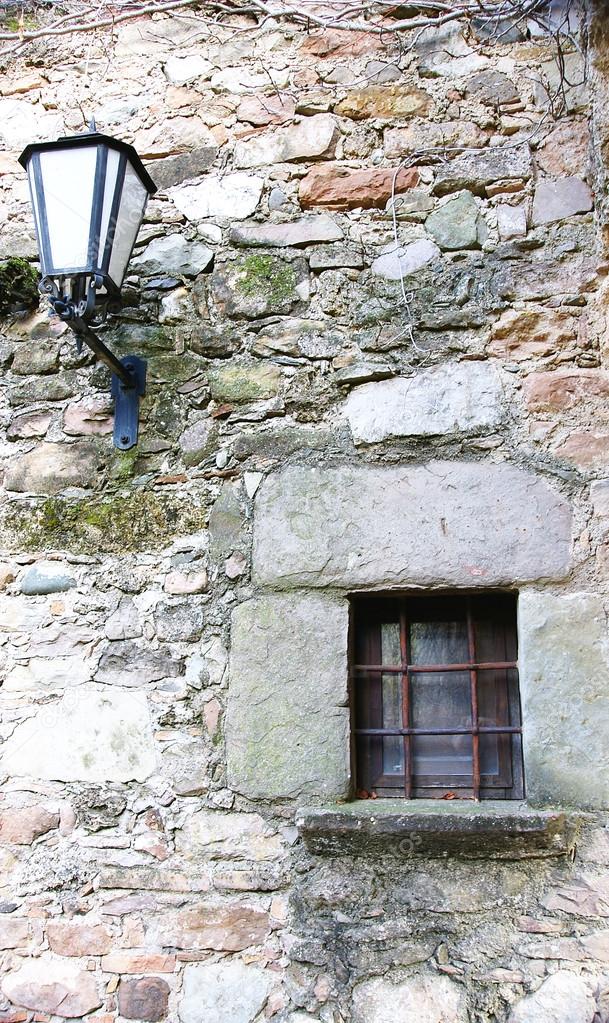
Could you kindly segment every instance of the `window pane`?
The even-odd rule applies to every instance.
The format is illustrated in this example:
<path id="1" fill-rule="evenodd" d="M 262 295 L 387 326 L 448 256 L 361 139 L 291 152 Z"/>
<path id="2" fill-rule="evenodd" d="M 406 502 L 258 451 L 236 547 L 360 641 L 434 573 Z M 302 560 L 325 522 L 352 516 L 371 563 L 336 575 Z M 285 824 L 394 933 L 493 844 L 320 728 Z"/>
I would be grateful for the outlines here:
<path id="1" fill-rule="evenodd" d="M 453 727 L 471 727 L 471 711 L 470 678 L 469 672 L 451 672 L 416 673 L 411 676 L 411 692 L 412 726 L 416 728 L 439 729 Z"/>
<path id="2" fill-rule="evenodd" d="M 441 622 L 432 621 L 428 622 L 413 622 L 410 627 L 410 662 L 415 665 L 426 665 L 456 663 L 463 663 L 469 661 L 468 648 L 467 627 L 465 621 L 457 621 Z"/>
<path id="3" fill-rule="evenodd" d="M 422 778 L 429 779 L 425 784 L 439 784 L 443 786 L 453 784 L 470 785 L 472 776 L 472 737 L 467 735 L 444 736 L 414 736 L 412 742 L 414 775 L 417 782 L 423 785 Z"/>
<path id="4" fill-rule="evenodd" d="M 402 727 L 402 675 L 394 673 L 384 673 L 382 678 L 383 728 Z M 397 666 L 401 663 L 400 628 L 398 622 L 382 623 L 381 630 L 381 657 L 383 665 Z M 404 774 L 404 740 L 396 735 L 383 738 L 383 774 Z"/>

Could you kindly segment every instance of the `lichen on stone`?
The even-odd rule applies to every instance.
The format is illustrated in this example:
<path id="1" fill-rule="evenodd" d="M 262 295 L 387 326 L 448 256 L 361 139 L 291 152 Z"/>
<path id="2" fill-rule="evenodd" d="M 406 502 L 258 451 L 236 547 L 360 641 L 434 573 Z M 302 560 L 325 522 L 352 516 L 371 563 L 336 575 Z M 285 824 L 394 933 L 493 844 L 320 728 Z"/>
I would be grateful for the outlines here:
<path id="1" fill-rule="evenodd" d="M 175 535 L 188 535 L 206 528 L 206 505 L 189 498 L 181 499 L 176 495 L 166 497 L 138 488 L 129 493 L 88 500 L 70 500 L 53 496 L 40 503 L 32 504 L 13 501 L 5 505 L 0 523 L 0 532 L 4 540 L 30 551 L 67 550 L 92 554 L 143 550 L 160 547 L 172 540 Z"/>
<path id="2" fill-rule="evenodd" d="M 291 265 L 270 255 L 258 254 L 252 254 L 244 260 L 242 265 L 243 275 L 236 285 L 245 295 L 252 296 L 260 295 L 265 297 L 274 305 L 279 305 L 292 295 L 297 282 L 295 271 Z"/>

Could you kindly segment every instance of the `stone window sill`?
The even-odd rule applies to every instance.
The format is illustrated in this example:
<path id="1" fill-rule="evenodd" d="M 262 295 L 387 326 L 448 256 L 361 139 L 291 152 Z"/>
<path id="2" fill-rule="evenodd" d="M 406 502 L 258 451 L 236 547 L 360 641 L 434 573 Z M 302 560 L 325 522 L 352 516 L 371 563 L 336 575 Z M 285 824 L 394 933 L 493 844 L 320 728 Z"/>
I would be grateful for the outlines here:
<path id="1" fill-rule="evenodd" d="M 569 855 L 574 846 L 579 824 L 579 815 L 558 809 L 541 810 L 529 807 L 526 803 L 485 801 L 481 803 L 427 800 L 405 801 L 380 799 L 356 801 L 320 807 L 308 807 L 298 810 L 296 823 L 307 850 L 318 855 L 330 855 L 374 853 L 392 853 L 398 856 L 422 855 L 435 857 L 453 855 L 476 859 L 515 859 Z"/>

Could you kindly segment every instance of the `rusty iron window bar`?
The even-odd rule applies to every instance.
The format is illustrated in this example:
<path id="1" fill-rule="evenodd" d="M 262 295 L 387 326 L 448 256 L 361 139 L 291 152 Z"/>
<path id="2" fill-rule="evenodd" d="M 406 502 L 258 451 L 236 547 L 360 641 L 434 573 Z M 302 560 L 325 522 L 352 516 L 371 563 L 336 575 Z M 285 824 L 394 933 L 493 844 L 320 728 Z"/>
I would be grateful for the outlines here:
<path id="1" fill-rule="evenodd" d="M 357 790 L 360 795 L 486 799 L 490 798 L 519 799 L 524 797 L 521 717 L 517 665 L 516 601 L 512 593 L 352 598 L 350 677 Z"/>

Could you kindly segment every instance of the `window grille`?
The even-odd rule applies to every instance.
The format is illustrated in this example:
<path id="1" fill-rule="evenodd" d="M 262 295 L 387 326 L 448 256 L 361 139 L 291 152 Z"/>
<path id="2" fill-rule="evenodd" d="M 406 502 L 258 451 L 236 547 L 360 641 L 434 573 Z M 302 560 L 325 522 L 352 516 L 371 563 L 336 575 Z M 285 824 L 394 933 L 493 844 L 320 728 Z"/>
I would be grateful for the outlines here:
<path id="1" fill-rule="evenodd" d="M 351 611 L 351 692 L 357 789 L 360 796 L 385 796 L 487 799 L 521 799 L 524 795 L 521 716 L 517 664 L 516 597 L 507 593 L 467 594 L 392 597 L 353 597 Z"/>

